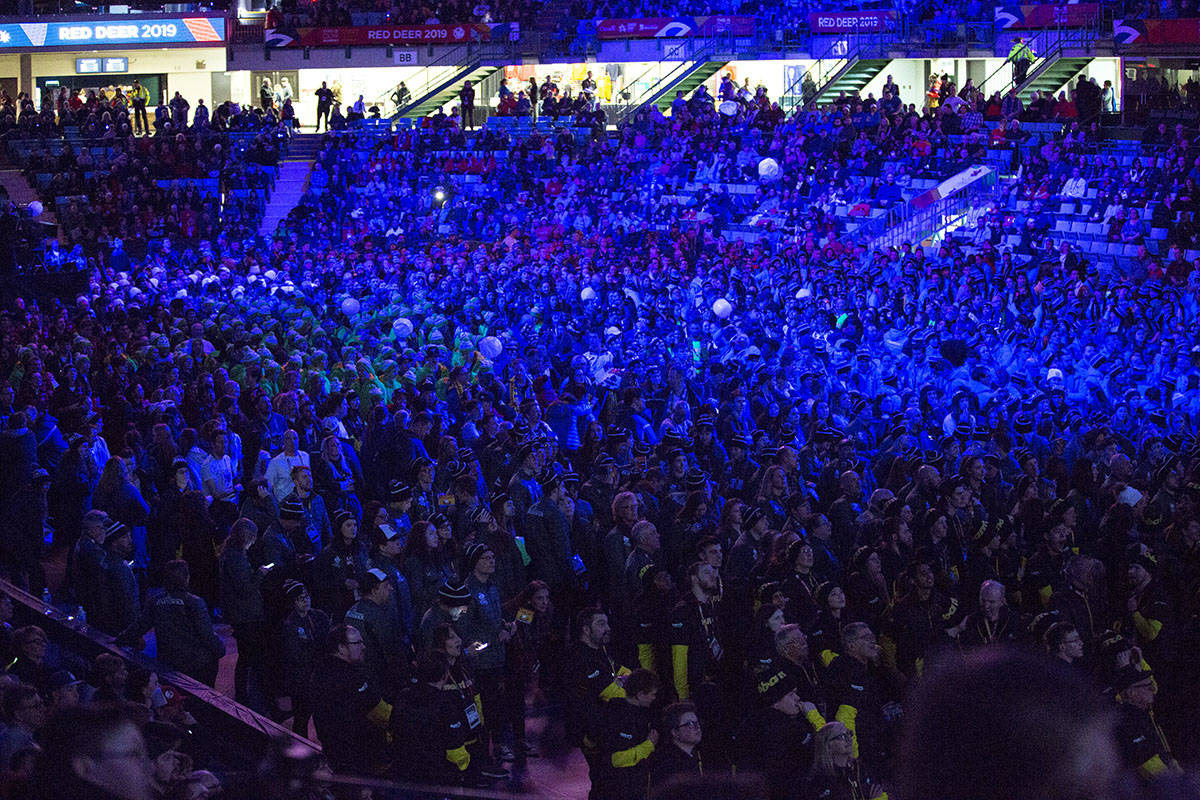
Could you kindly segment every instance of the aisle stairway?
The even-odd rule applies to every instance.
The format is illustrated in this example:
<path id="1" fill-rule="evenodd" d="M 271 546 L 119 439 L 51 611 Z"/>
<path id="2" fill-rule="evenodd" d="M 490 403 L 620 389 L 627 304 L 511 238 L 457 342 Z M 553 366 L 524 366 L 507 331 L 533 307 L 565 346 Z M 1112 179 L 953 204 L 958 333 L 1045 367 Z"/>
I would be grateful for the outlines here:
<path id="1" fill-rule="evenodd" d="M 1026 104 L 1030 101 L 1033 91 L 1056 93 L 1065 90 L 1070 91 L 1069 85 L 1079 73 L 1083 72 L 1094 59 L 1086 57 L 1077 58 L 1061 57 L 1050 60 L 1033 71 L 1019 90 L 1019 95 Z"/>
<path id="2" fill-rule="evenodd" d="M 39 199 L 37 193 L 20 170 L 14 169 L 0 170 L 0 184 L 7 193 L 9 199 L 19 207 L 24 208 L 31 202 Z M 45 209 L 39 219 L 42 223 L 56 224 L 53 205 Z"/>
<path id="3" fill-rule="evenodd" d="M 857 94 L 890 64 L 890 59 L 851 59 L 846 66 L 832 77 L 825 86 L 819 88 L 816 97 L 819 103 L 827 104 L 831 103 L 843 92 L 850 94 Z"/>
<path id="4" fill-rule="evenodd" d="M 665 112 L 670 108 L 677 91 L 682 91 L 685 98 L 690 98 L 694 90 L 722 69 L 729 62 L 725 61 L 697 61 L 679 74 L 671 79 L 660 84 L 648 99 Z"/>
<path id="5" fill-rule="evenodd" d="M 425 93 L 414 97 L 413 102 L 403 110 L 403 116 L 412 119 L 420 119 L 435 112 L 439 108 L 453 101 L 457 103 L 458 93 L 468 79 L 475 87 L 502 68 L 491 65 L 483 65 L 476 61 L 447 76 L 446 80 L 442 81 Z M 477 95 L 476 100 L 477 109 L 483 99 Z"/>
<path id="6" fill-rule="evenodd" d="M 309 176 L 315 156 L 319 150 L 323 136 L 318 134 L 296 134 L 292 139 L 276 180 L 259 227 L 259 235 L 269 238 L 274 232 L 280 221 L 286 218 L 290 212 L 298 203 L 307 188 Z"/>

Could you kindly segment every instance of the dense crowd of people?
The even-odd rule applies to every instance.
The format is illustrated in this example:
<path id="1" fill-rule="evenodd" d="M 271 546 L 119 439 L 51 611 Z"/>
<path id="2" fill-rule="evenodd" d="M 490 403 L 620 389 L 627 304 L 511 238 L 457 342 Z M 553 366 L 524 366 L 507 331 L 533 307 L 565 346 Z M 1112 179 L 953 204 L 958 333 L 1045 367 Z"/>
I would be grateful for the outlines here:
<path id="1" fill-rule="evenodd" d="M 517 23 L 523 25 L 533 24 L 541 3 L 531 0 L 442 0 L 438 2 L 401 3 L 390 0 L 322 0 L 310 3 L 293 0 L 282 0 L 270 6 L 265 23 L 266 29 L 292 29 L 311 26 L 324 27 L 347 27 L 355 25 L 457 25 L 473 23 Z"/>
<path id="2" fill-rule="evenodd" d="M 48 266 L 55 269 L 82 256 L 91 258 L 117 241 L 159 239 L 210 241 L 220 232 L 243 237 L 255 235 L 288 131 L 274 110 L 223 103 L 211 114 L 201 98 L 194 109 L 179 93 L 153 110 L 154 121 L 150 123 L 144 89 L 137 83 L 127 97 L 118 88 L 113 96 L 46 93 L 39 110 L 28 96 L 0 96 L 0 136 L 37 189 L 46 208 L 57 208 L 64 233 L 48 256 Z M 62 138 L 69 131 L 76 138 Z M 237 141 L 229 134 L 243 134 Z"/>
<path id="3" fill-rule="evenodd" d="M 963 702 L 967 675 L 988 675 L 989 645 L 1021 647 L 1010 671 L 1087 700 L 1058 712 L 1112 758 L 1090 776 L 1099 797 L 1115 772 L 1151 780 L 1193 759 L 1197 677 L 1191 653 L 1200 634 L 1200 391 L 1200 263 L 1193 262 L 1197 132 L 1183 128 L 1150 130 L 1142 162 L 1110 163 L 1102 142 L 1070 124 L 1044 141 L 1022 134 L 1018 113 L 989 131 L 983 112 L 948 101 L 906 105 L 890 85 L 882 97 L 786 114 L 765 94 L 723 85 L 636 115 L 612 137 L 600 126 L 515 137 L 488 129 L 467 136 L 451 114 L 413 131 L 331 133 L 316 156 L 309 191 L 268 242 L 226 228 L 201 245 L 152 242 L 143 258 L 116 247 L 95 260 L 90 291 L 69 304 L 23 300 L 0 312 L 1 571 L 36 595 L 44 588 L 45 530 L 70 561 L 57 601 L 82 607 L 89 625 L 132 647 L 153 629 L 160 664 L 212 684 L 225 649 L 211 618 L 230 624 L 237 647 L 235 699 L 317 737 L 335 771 L 480 787 L 556 743 L 526 735 L 525 700 L 534 689 L 552 701 L 568 742 L 587 758 L 595 797 L 628 800 L 679 776 L 761 773 L 771 798 L 867 798 L 919 784 L 899 731 L 936 725 L 904 702 L 926 672 L 926 707 Z M 1013 169 L 942 242 L 879 247 L 840 208 L 892 209 L 911 200 L 913 177 L 942 179 L 999 151 L 1014 155 Z M 13 737 L 72 753 L 61 726 L 24 734 L 61 679 L 12 669 L 2 708 Z M 1065 202 L 1140 253 L 1116 263 L 1095 263 L 1054 226 Z M 753 218 L 772 218 L 761 239 L 722 236 Z M 979 731 L 946 746 L 995 748 Z M 18 746 L 0 771 L 33 764 Z M 105 734 L 143 742 L 111 719 Z M 61 781 L 91 780 L 73 761 Z"/>

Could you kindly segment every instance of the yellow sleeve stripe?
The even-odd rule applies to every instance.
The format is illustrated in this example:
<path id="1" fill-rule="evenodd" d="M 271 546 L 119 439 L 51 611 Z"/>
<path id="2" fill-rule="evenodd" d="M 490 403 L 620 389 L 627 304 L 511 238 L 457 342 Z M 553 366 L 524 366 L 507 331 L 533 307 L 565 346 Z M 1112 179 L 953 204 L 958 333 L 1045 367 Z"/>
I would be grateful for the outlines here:
<path id="1" fill-rule="evenodd" d="M 635 766 L 642 761 L 649 757 L 654 752 L 654 743 L 647 739 L 637 745 L 628 749 L 614 752 L 611 758 L 611 763 L 613 767 L 622 768 L 627 768 Z"/>
<path id="2" fill-rule="evenodd" d="M 673 677 L 677 695 L 680 700 L 688 699 L 689 693 L 687 666 L 689 647 L 685 645 L 676 644 L 672 646 Z"/>
<path id="3" fill-rule="evenodd" d="M 852 733 L 856 734 L 856 721 L 858 709 L 852 706 L 843 704 L 838 707 L 835 717 L 836 720 L 840 722 Z M 853 756 L 858 759 L 859 753 L 859 746 L 857 734 L 853 741 Z"/>
<path id="4" fill-rule="evenodd" d="M 1147 641 L 1154 641 L 1158 636 L 1163 626 L 1162 622 L 1158 620 L 1145 617 L 1140 611 L 1135 611 L 1133 615 L 1133 620 L 1138 631 Z"/>
<path id="5" fill-rule="evenodd" d="M 1143 777 L 1152 778 L 1166 772 L 1168 768 L 1160 756 L 1156 754 L 1138 767 L 1138 771 Z"/>
<path id="6" fill-rule="evenodd" d="M 645 669 L 657 673 L 655 662 L 655 654 L 653 646 L 647 643 L 642 643 L 638 645 L 638 656 L 639 664 Z"/>
<path id="7" fill-rule="evenodd" d="M 369 721 L 378 727 L 387 728 L 392 712 L 392 706 L 385 701 L 381 700 L 367 715 Z"/>
<path id="8" fill-rule="evenodd" d="M 470 761 L 470 757 L 465 744 L 457 748 L 445 750 L 447 760 L 451 762 L 460 772 L 464 771 L 468 768 Z"/>

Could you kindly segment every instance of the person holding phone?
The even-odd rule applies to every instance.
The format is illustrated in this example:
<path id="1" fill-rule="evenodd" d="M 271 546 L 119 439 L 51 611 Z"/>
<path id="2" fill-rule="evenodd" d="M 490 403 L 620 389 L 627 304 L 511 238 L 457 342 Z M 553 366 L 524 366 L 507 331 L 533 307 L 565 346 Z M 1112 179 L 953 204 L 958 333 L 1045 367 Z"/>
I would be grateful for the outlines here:
<path id="1" fill-rule="evenodd" d="M 485 756 L 501 761 L 511 761 L 514 757 L 512 750 L 501 743 L 500 736 L 509 722 L 504 687 L 506 644 L 512 635 L 515 623 L 503 621 L 500 592 L 492 579 L 496 569 L 496 554 L 486 545 L 478 542 L 466 550 L 467 577 L 466 588 L 470 596 L 470 604 L 457 626 L 465 641 L 471 643 L 468 647 L 487 717 L 487 724 L 481 736 L 482 748 Z"/>

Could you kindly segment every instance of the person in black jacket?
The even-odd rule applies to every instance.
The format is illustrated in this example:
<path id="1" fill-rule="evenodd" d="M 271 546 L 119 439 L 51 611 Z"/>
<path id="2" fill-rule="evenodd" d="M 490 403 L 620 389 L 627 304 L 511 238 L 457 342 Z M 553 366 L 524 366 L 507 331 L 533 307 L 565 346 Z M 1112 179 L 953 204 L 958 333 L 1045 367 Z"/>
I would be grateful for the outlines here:
<path id="1" fill-rule="evenodd" d="M 540 474 L 538 478 L 542 493 L 542 498 L 532 505 L 526 515 L 525 532 L 525 543 L 530 560 L 528 571 L 531 578 L 541 580 L 550 586 L 552 595 L 561 605 L 568 595 L 574 580 L 574 572 L 570 539 L 570 522 L 560 507 L 562 496 L 561 480 L 556 473 L 547 471 Z"/>
<path id="2" fill-rule="evenodd" d="M 672 610 L 670 625 L 670 637 L 674 685 L 678 699 L 695 699 L 710 720 L 720 697 L 716 690 L 725 654 L 725 648 L 718 625 L 718 613 L 716 595 L 719 586 L 717 572 L 709 563 L 695 562 L 688 571 L 689 588 Z"/>
<path id="3" fill-rule="evenodd" d="M 50 475 L 46 470 L 39 467 L 34 469 L 28 484 L 10 498 L 3 509 L 3 518 L 0 522 L 0 565 L 14 584 L 36 596 L 40 596 L 45 585 L 45 575 L 41 562 L 47 518 L 47 492 L 50 486 Z"/>
<path id="4" fill-rule="evenodd" d="M 854 734 L 841 723 L 834 721 L 824 725 L 815 737 L 814 765 L 807 784 L 807 796 L 831 800 L 872 800 L 886 796 L 882 785 L 853 755 Z"/>
<path id="5" fill-rule="evenodd" d="M 856 622 L 846 626 L 842 632 L 843 652 L 831 662 L 827 675 L 834 717 L 854 735 L 853 756 L 870 769 L 880 769 L 886 764 L 890 749 L 885 707 L 889 700 L 887 686 L 876 670 L 880 653 L 875 634 L 866 623 Z"/>
<path id="6" fill-rule="evenodd" d="M 744 719 L 738 736 L 735 763 L 739 772 L 760 773 L 768 782 L 771 800 L 790 800 L 801 796 L 797 771 L 810 760 L 813 737 L 812 724 L 816 709 L 812 704 L 800 700 L 795 679 L 781 670 L 774 673 L 760 675 L 755 687 L 757 705 Z"/>
<path id="7" fill-rule="evenodd" d="M 262 577 L 269 571 L 264 566 L 254 570 L 246 554 L 257 540 L 257 526 L 249 519 L 241 518 L 232 525 L 219 556 L 219 576 L 223 617 L 232 627 L 237 646 L 237 660 L 234 674 L 235 700 L 245 705 L 262 708 L 260 695 L 251 696 L 248 692 L 253 677 L 255 692 L 262 691 L 262 668 L 266 645 L 265 619 L 261 586 Z"/>
<path id="8" fill-rule="evenodd" d="M 596 608 L 588 608 L 579 612 L 576 618 L 577 639 L 567 654 L 564 670 L 564 684 L 568 691 L 565 713 L 566 733 L 568 742 L 581 748 L 590 768 L 594 769 L 599 761 L 597 721 L 604 704 L 625 695 L 624 681 L 630 670 L 620 665 L 608 651 L 611 634 L 607 614 Z"/>
<path id="9" fill-rule="evenodd" d="M 360 632 L 352 626 L 338 624 L 328 633 L 324 655 L 317 663 L 315 678 L 316 691 L 314 713 L 317 734 L 322 744 L 324 754 L 335 772 L 353 774 L 372 774 L 382 762 L 386 742 L 383 730 L 390 724 L 392 709 L 383 699 L 378 687 L 373 684 L 365 665 L 366 644 Z"/>
<path id="10" fill-rule="evenodd" d="M 1118 719 L 1115 729 L 1118 748 L 1127 768 L 1134 770 L 1146 782 L 1169 772 L 1181 772 L 1166 736 L 1156 720 L 1153 708 L 1157 685 L 1152 672 L 1129 665 L 1117 671 L 1112 687 L 1118 700 Z"/>
<path id="11" fill-rule="evenodd" d="M 292 608 L 283 622 L 282 632 L 283 670 L 283 687 L 291 699 L 294 732 L 307 737 L 317 690 L 315 680 L 315 665 L 321 648 L 330 630 L 330 617 L 323 611 L 312 607 L 311 596 L 304 584 L 294 580 L 288 580 L 283 588 Z"/>
<path id="12" fill-rule="evenodd" d="M 327 611 L 335 618 L 343 616 L 360 597 L 359 585 L 369 566 L 366 549 L 360 539 L 358 522 L 350 511 L 343 509 L 333 513 L 333 536 L 329 544 L 318 553 L 314 559 L 312 588 L 317 605 Z"/>
<path id="13" fill-rule="evenodd" d="M 655 703 L 660 685 L 659 679 L 649 670 L 639 669 L 632 672 L 625 680 L 625 697 L 609 703 L 602 711 L 599 730 L 599 746 L 601 757 L 595 769 L 591 770 L 592 789 L 590 795 L 591 800 L 635 800 L 646 796 L 649 778 L 649 759 L 655 751 L 659 738 L 658 730 L 654 726 L 651 708 Z"/>
<path id="14" fill-rule="evenodd" d="M 101 565 L 101 582 L 99 611 L 93 623 L 99 630 L 114 635 L 122 631 L 134 622 L 138 614 L 139 590 L 137 580 L 127 560 L 133 555 L 132 531 L 121 522 L 111 521 L 104 532 L 104 559 Z"/>
<path id="15" fill-rule="evenodd" d="M 967 648 L 1002 642 L 1016 642 L 1024 635 L 1025 627 L 1019 614 L 1007 605 L 1005 587 L 998 582 L 989 580 L 984 582 L 979 591 L 979 610 L 964 618 L 957 629 L 950 629 L 949 634 L 957 636 L 960 647 Z"/>
<path id="16" fill-rule="evenodd" d="M 68 575 L 74 596 L 86 613 L 89 621 L 98 620 L 102 613 L 101 606 L 104 598 L 103 585 L 104 540 L 109 521 L 106 514 L 98 510 L 91 510 L 83 517 L 82 532 L 75 544 L 69 560 Z"/>
<path id="17" fill-rule="evenodd" d="M 470 732 L 461 719 L 461 712 L 452 695 L 445 691 L 449 678 L 446 661 L 438 653 L 427 652 L 418 658 L 415 669 L 416 682 L 401 693 L 390 721 L 392 765 L 397 777 L 406 780 L 446 785 L 473 783 L 476 775 L 467 747 Z"/>
<path id="18" fill-rule="evenodd" d="M 649 783 L 652 792 L 667 782 L 684 777 L 698 778 L 714 772 L 712 766 L 705 764 L 701 751 L 702 729 L 695 704 L 689 701 L 681 701 L 669 705 L 663 712 L 661 730 L 669 740 L 657 746 L 649 765 L 650 776 Z"/>
<path id="19" fill-rule="evenodd" d="M 164 591 L 148 600 L 137 619 L 117 636 L 117 643 L 128 645 L 138 642 L 145 633 L 153 628 L 156 634 L 158 660 L 170 667 L 211 686 L 215 684 L 219 661 L 224 652 L 224 646 L 214 630 L 207 606 L 202 599 L 188 591 L 190 576 L 187 561 L 175 560 L 164 565 L 163 573 Z"/>

